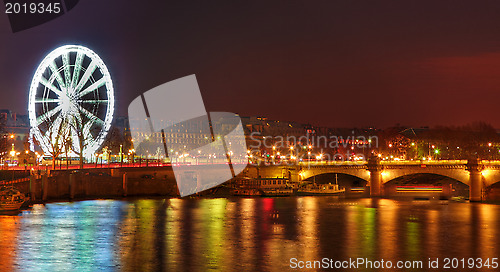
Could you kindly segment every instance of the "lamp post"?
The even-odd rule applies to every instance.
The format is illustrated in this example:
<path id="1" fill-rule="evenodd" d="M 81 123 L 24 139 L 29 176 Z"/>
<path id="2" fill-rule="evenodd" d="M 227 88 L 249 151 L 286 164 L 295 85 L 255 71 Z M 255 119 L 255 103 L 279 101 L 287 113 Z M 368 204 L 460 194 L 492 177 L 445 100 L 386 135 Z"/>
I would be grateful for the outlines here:
<path id="1" fill-rule="evenodd" d="M 29 152 L 28 150 L 25 150 L 25 159 L 24 157 L 23 162 L 25 167 L 25 171 L 27 171 L 28 162 L 28 158 Z"/>
<path id="2" fill-rule="evenodd" d="M 132 160 L 132 164 L 134 167 L 135 161 L 135 149 L 131 149 Z"/>
<path id="3" fill-rule="evenodd" d="M 488 144 L 488 157 L 490 160 L 494 158 L 492 158 L 491 150 L 492 144 L 490 141 Z"/>
<path id="4" fill-rule="evenodd" d="M 41 155 L 37 152 L 35 152 L 36 158 L 36 166 L 37 166 L 36 168 L 38 171 L 39 167 L 39 163 Z"/>
<path id="5" fill-rule="evenodd" d="M 308 157 L 307 157 L 310 162 L 311 158 L 312 150 L 312 145 L 308 145 L 308 152 L 307 153 Z"/>
<path id="6" fill-rule="evenodd" d="M 276 153 L 275 155 L 276 148 L 277 147 L 273 145 L 272 147 L 273 151 L 272 159 L 272 163 L 275 164 L 275 159 Z"/>
<path id="7" fill-rule="evenodd" d="M 120 167 L 123 167 L 123 154 L 122 149 L 123 145 L 121 143 L 120 146 Z"/>
<path id="8" fill-rule="evenodd" d="M 412 147 L 415 147 L 415 154 L 414 159 L 418 159 L 418 147 L 413 141 L 411 144 Z"/>
<path id="9" fill-rule="evenodd" d="M 135 150 L 133 149 L 129 149 L 128 154 L 128 162 L 129 166 L 131 163 L 133 168 L 135 165 L 135 158 L 134 154 Z"/>
<path id="10" fill-rule="evenodd" d="M 10 152 L 9 153 L 9 154 L 11 158 L 11 160 L 10 161 L 13 166 L 14 166 L 14 158 L 16 154 L 14 143 L 12 143 L 12 148 Z"/>

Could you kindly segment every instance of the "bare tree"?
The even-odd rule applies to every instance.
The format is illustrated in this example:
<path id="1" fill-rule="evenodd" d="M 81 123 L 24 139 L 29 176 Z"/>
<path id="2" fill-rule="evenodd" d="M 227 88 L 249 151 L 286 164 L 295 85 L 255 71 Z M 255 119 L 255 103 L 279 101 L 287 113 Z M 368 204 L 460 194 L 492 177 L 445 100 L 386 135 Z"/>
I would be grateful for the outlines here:
<path id="1" fill-rule="evenodd" d="M 70 133 L 70 130 L 67 130 L 67 136 L 63 138 L 63 140 L 62 144 L 64 148 L 64 151 L 66 159 L 66 169 L 69 169 L 69 153 L 72 149 L 73 144 L 73 140 Z"/>
<path id="2" fill-rule="evenodd" d="M 41 125 L 45 130 L 46 139 L 48 139 L 46 144 L 49 148 L 48 151 L 52 158 L 52 165 L 53 169 L 56 169 L 56 161 L 59 156 L 63 153 L 64 149 L 64 143 L 68 137 L 69 133 L 68 132 L 68 123 L 64 120 L 52 122 L 49 122 L 49 120 L 45 120 Z"/>
<path id="3" fill-rule="evenodd" d="M 84 157 L 84 152 L 92 138 L 91 129 L 92 122 L 88 122 L 84 123 L 83 118 L 84 120 L 83 114 L 79 111 L 72 116 L 70 123 L 69 121 L 70 126 L 74 132 L 78 143 L 78 149 L 72 142 L 71 147 L 72 151 L 79 156 L 79 161 L 80 169 L 83 169 Z"/>
<path id="4" fill-rule="evenodd" d="M 123 135 L 117 127 L 112 126 L 110 130 L 104 143 L 105 146 L 108 146 L 111 151 L 115 153 L 118 153 L 121 145 L 123 149 L 123 146 L 125 142 L 123 138 Z"/>

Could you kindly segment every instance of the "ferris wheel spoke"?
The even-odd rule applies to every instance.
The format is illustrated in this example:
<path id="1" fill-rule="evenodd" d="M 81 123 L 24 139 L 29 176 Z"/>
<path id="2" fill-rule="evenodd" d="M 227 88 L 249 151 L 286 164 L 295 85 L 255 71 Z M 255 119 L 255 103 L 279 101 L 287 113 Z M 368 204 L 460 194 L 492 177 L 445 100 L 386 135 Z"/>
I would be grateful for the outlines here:
<path id="1" fill-rule="evenodd" d="M 79 96 L 80 98 L 100 87 L 106 84 L 106 81 L 104 77 L 95 82 L 87 88 L 79 93 Z"/>
<path id="2" fill-rule="evenodd" d="M 58 132 L 56 129 L 60 124 L 62 121 L 61 115 L 59 115 L 51 124 L 48 128 L 44 134 L 44 138 L 47 139 L 49 139 L 52 143 L 56 139 Z"/>
<path id="3" fill-rule="evenodd" d="M 51 83 L 46 79 L 43 77 L 41 77 L 40 82 L 41 83 L 48 88 L 53 91 L 56 95 L 60 96 L 62 95 L 62 91 L 60 90 Z"/>
<path id="4" fill-rule="evenodd" d="M 93 60 L 92 60 L 82 77 L 78 83 L 78 84 L 74 90 L 74 91 L 78 91 L 86 84 L 90 77 L 93 73 L 97 67 L 97 63 Z"/>
<path id="5" fill-rule="evenodd" d="M 93 114 L 83 107 L 79 105 L 79 108 L 81 112 L 91 120 L 96 122 L 103 126 L 104 123 L 105 122 L 98 117 Z"/>
<path id="6" fill-rule="evenodd" d="M 51 68 L 52 72 L 56 77 L 56 79 L 58 83 L 61 88 L 65 88 L 66 86 L 61 75 L 58 70 L 55 61 L 53 61 L 50 65 L 50 70 Z"/>
<path id="7" fill-rule="evenodd" d="M 62 114 L 59 114 L 54 121 L 53 123 L 52 121 L 51 129 L 54 129 L 59 130 L 63 128 L 61 128 L 63 119 Z M 56 132 L 57 134 L 57 131 Z"/>
<path id="8" fill-rule="evenodd" d="M 39 125 L 44 122 L 46 121 L 56 114 L 60 111 L 61 111 L 62 107 L 63 106 L 59 105 L 57 106 L 51 110 L 36 118 L 37 122 L 37 125 Z"/>
<path id="9" fill-rule="evenodd" d="M 76 129 L 81 129 L 83 121 L 82 119 L 82 115 L 81 112 L 78 112 L 78 113 L 74 115 L 73 123 Z"/>
<path id="10" fill-rule="evenodd" d="M 71 87 L 74 88 L 78 83 L 78 76 L 79 78 L 82 62 L 83 62 L 84 54 L 80 52 L 78 52 L 76 57 L 75 64 L 73 72 L 73 76 L 71 84 Z"/>
<path id="11" fill-rule="evenodd" d="M 90 131 L 92 124 L 90 123 L 86 123 L 83 128 L 83 132 L 86 137 L 84 140 L 85 140 L 85 144 L 87 145 L 93 141 L 95 140 L 90 132 Z"/>
<path id="12" fill-rule="evenodd" d="M 59 103 L 62 101 L 59 99 L 43 98 L 41 99 L 37 99 L 36 98 L 35 103 Z"/>
<path id="13" fill-rule="evenodd" d="M 68 53 L 62 55 L 63 66 L 64 68 L 65 82 L 65 86 L 68 87 L 71 85 L 71 74 L 69 60 L 69 52 L 66 52 Z"/>
<path id="14" fill-rule="evenodd" d="M 110 101 L 106 100 L 80 100 L 77 102 L 82 103 L 87 103 L 96 104 L 103 103 L 107 103 Z"/>

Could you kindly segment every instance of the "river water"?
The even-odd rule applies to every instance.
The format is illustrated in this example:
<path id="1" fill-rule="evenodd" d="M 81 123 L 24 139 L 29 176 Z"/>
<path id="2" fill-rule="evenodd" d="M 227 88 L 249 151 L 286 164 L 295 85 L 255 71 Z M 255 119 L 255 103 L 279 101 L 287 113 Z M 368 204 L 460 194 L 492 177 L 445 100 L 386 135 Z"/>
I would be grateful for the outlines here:
<path id="1" fill-rule="evenodd" d="M 494 271 L 494 259 L 499 257 L 500 205 L 428 201 L 400 201 L 384 199 L 341 199 L 334 197 L 284 197 L 280 198 L 211 198 L 187 199 L 98 200 L 37 205 L 17 216 L 0 215 L 0 271 L 287 271 L 302 265 L 313 265 L 312 261 L 330 258 L 332 262 L 360 258 L 370 261 L 390 261 L 394 267 L 398 261 L 422 261 L 422 268 L 403 270 L 408 271 Z M 456 258 L 460 268 L 472 258 L 475 263 L 488 261 L 491 268 L 429 269 L 429 259 L 436 260 L 441 268 L 448 258 Z M 376 271 L 365 266 L 352 267 L 341 271 Z M 385 268 L 377 271 L 398 271 Z"/>

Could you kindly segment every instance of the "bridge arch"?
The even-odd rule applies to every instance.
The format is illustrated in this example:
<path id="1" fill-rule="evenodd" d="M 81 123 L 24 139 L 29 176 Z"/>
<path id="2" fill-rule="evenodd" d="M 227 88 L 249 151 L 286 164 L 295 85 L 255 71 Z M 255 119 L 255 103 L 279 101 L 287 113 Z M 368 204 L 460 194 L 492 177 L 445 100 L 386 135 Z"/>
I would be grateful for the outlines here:
<path id="1" fill-rule="evenodd" d="M 439 174 L 431 173 L 412 173 L 410 174 L 402 175 L 398 177 L 388 180 L 384 180 L 384 185 L 386 185 L 394 183 L 404 184 L 408 182 L 413 180 L 417 180 L 418 182 L 413 184 L 426 184 L 430 185 L 438 183 L 443 180 L 445 181 L 447 180 L 459 183 L 463 185 L 468 187 L 469 186 L 465 183 L 461 181 L 451 177 Z M 420 181 L 424 179 L 427 181 L 422 182 Z"/>
<path id="2" fill-rule="evenodd" d="M 428 196 L 437 194 L 441 197 L 462 196 L 468 196 L 470 189 L 468 185 L 456 179 L 439 174 L 429 173 L 414 173 L 412 174 L 404 175 L 385 182 L 383 185 L 383 191 L 385 196 L 406 196 L 413 195 Z"/>
<path id="3" fill-rule="evenodd" d="M 370 178 L 370 172 L 366 168 L 366 167 L 362 165 L 356 166 L 352 166 L 336 167 L 313 166 L 307 167 L 302 168 L 299 172 L 299 179 L 302 181 L 314 176 L 317 176 L 323 174 L 344 174 L 356 177 L 365 181 L 369 184 Z"/>
<path id="4" fill-rule="evenodd" d="M 488 187 L 494 186 L 498 186 L 500 182 L 500 167 L 496 166 L 486 166 L 481 172 L 485 186 Z"/>
<path id="5" fill-rule="evenodd" d="M 466 170 L 465 166 L 431 166 L 421 167 L 419 164 L 414 166 L 396 167 L 385 167 L 382 171 L 382 180 L 384 184 L 400 177 L 418 174 L 432 174 L 447 177 L 460 182 L 468 186 L 470 185 L 470 175 L 468 170 Z"/>
<path id="6" fill-rule="evenodd" d="M 360 188 L 368 186 L 368 181 L 365 180 L 353 175 L 341 173 L 321 173 L 323 174 L 315 175 L 303 180 L 303 182 L 307 181 L 310 182 L 314 182 L 318 184 L 324 184 L 329 183 L 333 184 L 335 183 L 344 188 Z"/>

